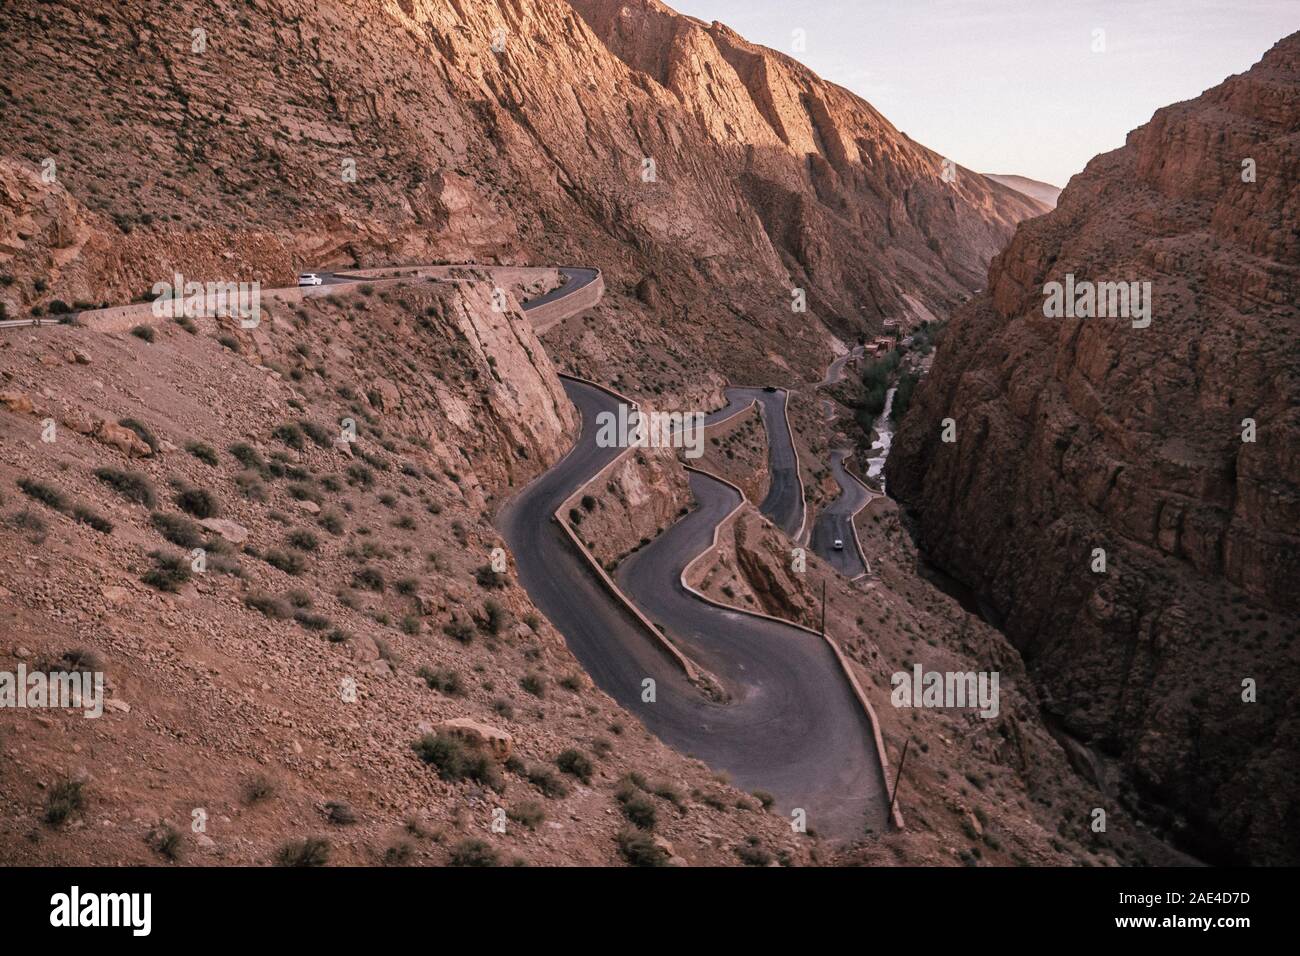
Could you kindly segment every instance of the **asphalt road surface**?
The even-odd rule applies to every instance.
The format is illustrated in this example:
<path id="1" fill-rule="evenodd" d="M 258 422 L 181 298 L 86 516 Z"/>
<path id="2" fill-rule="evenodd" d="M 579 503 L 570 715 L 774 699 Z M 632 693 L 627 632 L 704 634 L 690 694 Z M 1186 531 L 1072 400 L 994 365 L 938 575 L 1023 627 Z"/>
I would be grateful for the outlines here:
<path id="1" fill-rule="evenodd" d="M 852 526 L 852 517 L 875 496 L 856 479 L 846 471 L 843 464 L 847 450 L 835 450 L 830 455 L 830 469 L 841 490 L 840 495 L 818 515 L 814 523 L 810 541 L 812 550 L 840 573 L 854 579 L 868 570 L 858 549 Z M 833 543 L 837 539 L 843 542 L 843 549 L 835 549 Z"/>
<path id="2" fill-rule="evenodd" d="M 525 311 L 565 297 L 575 292 L 594 281 L 598 275 L 598 270 L 586 268 L 565 266 L 558 269 L 565 280 L 564 284 L 549 292 L 528 301 L 523 307 Z"/>
<path id="3" fill-rule="evenodd" d="M 525 311 L 568 296 L 594 281 L 599 274 L 598 270 L 590 268 L 565 266 L 558 269 L 565 281 L 561 286 L 529 301 L 522 306 Z M 327 271 L 319 271 L 315 273 L 322 279 L 322 285 L 350 284 L 375 280 L 348 276 L 346 270 L 342 273 Z M 493 266 L 467 264 L 462 267 L 469 269 L 481 269 L 492 270 Z"/>
<path id="4" fill-rule="evenodd" d="M 792 539 L 798 538 L 802 531 L 805 519 L 803 488 L 799 478 L 798 461 L 785 414 L 787 394 L 784 390 L 746 387 L 726 388 L 727 405 L 705 417 L 705 426 L 714 425 L 742 412 L 752 403 L 758 402 L 768 438 L 770 483 L 768 492 L 759 510 Z"/>
<path id="5" fill-rule="evenodd" d="M 859 345 L 831 362 L 823 379 L 815 386 L 819 388 L 826 387 L 839 381 L 842 375 L 844 365 L 849 361 L 863 355 L 864 347 Z"/>
<path id="6" fill-rule="evenodd" d="M 617 578 L 629 597 L 690 657 L 718 677 L 732 698 L 726 703 L 713 702 L 686 680 L 680 668 L 601 585 L 552 516 L 559 504 L 620 451 L 596 448 L 594 420 L 598 411 L 616 411 L 619 400 L 592 386 L 565 380 L 565 390 L 583 417 L 583 431 L 572 452 L 506 504 L 496 520 L 514 555 L 519 577 L 532 599 L 562 633 L 576 657 L 600 687 L 636 716 L 665 743 L 728 773 L 739 787 L 773 793 L 779 813 L 804 808 L 809 826 L 831 839 L 853 839 L 869 826 L 879 832 L 886 828 L 887 800 L 871 728 L 825 640 L 796 628 L 717 608 L 696 598 L 680 584 L 681 569 L 711 543 L 713 529 L 740 501 L 735 491 L 725 484 L 693 472 L 689 480 L 699 505 L 622 565 Z M 644 679 L 655 680 L 655 701 L 643 701 Z"/>

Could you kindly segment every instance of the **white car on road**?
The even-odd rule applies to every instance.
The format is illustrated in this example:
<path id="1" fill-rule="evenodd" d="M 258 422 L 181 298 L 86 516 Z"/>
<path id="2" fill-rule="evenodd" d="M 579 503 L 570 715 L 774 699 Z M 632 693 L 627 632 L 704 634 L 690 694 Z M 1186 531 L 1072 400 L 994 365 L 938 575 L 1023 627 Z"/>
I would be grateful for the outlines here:
<path id="1" fill-rule="evenodd" d="M 835 538 L 833 544 L 834 550 L 843 550 L 844 546 L 843 540 L 839 538 Z"/>
<path id="2" fill-rule="evenodd" d="M 320 285 L 324 282 L 318 274 L 300 274 L 297 282 L 298 286 L 315 286 Z"/>

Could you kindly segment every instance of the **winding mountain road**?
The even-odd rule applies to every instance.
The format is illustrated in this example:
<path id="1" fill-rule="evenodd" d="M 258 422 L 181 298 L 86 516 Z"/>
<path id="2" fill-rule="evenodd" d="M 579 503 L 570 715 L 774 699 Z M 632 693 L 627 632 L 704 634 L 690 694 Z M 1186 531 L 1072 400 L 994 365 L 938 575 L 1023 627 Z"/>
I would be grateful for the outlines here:
<path id="1" fill-rule="evenodd" d="M 831 452 L 830 470 L 841 490 L 840 495 L 820 512 L 814 523 L 809 545 L 814 552 L 839 572 L 854 580 L 869 571 L 853 525 L 853 517 L 877 496 L 845 469 L 846 448 Z M 843 547 L 837 550 L 833 545 L 836 540 L 842 541 Z"/>
<path id="2" fill-rule="evenodd" d="M 603 279 L 599 269 L 572 266 L 546 267 L 465 264 L 415 265 L 314 272 L 323 280 L 320 285 L 259 289 L 263 303 L 277 302 L 290 304 L 303 298 L 333 295 L 350 286 L 379 285 L 419 278 L 441 281 L 457 281 L 456 273 L 471 269 L 487 273 L 504 286 L 543 279 L 558 271 L 564 280 L 559 287 L 521 304 L 538 334 L 583 311 L 599 300 L 603 289 Z M 152 302 L 136 302 L 123 305 L 81 311 L 59 318 L 74 320 L 81 326 L 99 332 L 123 332 L 138 324 L 148 324 L 159 321 Z M 59 323 L 51 319 L 31 318 L 0 323 L 0 328 Z"/>
<path id="3" fill-rule="evenodd" d="M 624 451 L 597 446 L 595 419 L 602 410 L 616 413 L 621 399 L 593 385 L 565 378 L 564 389 L 581 416 L 582 430 L 571 452 L 500 507 L 495 521 L 514 554 L 519 579 L 536 605 L 564 635 L 569 648 L 594 681 L 666 743 L 728 773 L 740 788 L 769 791 L 780 813 L 805 812 L 807 827 L 829 838 L 847 841 L 889 827 L 889 810 L 882 760 L 873 726 L 830 645 L 821 636 L 782 622 L 719 608 L 686 589 L 681 574 L 692 559 L 712 547 L 716 528 L 742 501 L 736 488 L 699 472 L 689 473 L 696 507 L 621 565 L 617 576 L 620 588 L 694 664 L 705 668 L 726 693 L 721 701 L 709 696 L 689 678 L 681 659 L 649 632 L 644 622 L 606 584 L 553 515 L 563 502 Z M 787 415 L 788 392 L 779 388 L 727 388 L 728 405 L 706 418 L 713 425 L 758 403 L 768 436 L 771 483 L 760 510 L 794 540 L 803 534 L 806 522 L 803 487 Z M 562 285 L 522 305 L 539 331 L 585 309 L 601 291 L 599 270 L 561 266 Z M 445 277 L 460 266 L 412 266 L 320 273 L 322 286 L 265 291 L 273 298 L 329 294 L 344 285 Z M 152 305 L 142 303 L 89 312 L 87 327 L 109 332 L 152 317 Z M 502 283 L 541 269 L 485 267 L 500 272 Z"/>
<path id="4" fill-rule="evenodd" d="M 819 513 L 814 522 L 809 544 L 815 553 L 840 573 L 852 579 L 856 579 L 868 573 L 869 567 L 853 523 L 854 516 L 873 499 L 880 496 L 848 472 L 843 463 L 849 450 L 839 449 L 831 452 L 829 464 L 831 473 L 840 488 L 840 495 Z M 823 379 L 816 387 L 820 389 L 835 384 L 842 376 L 845 363 L 864 354 L 863 346 L 858 346 L 831 362 Z M 828 423 L 835 418 L 834 404 L 823 399 Z M 837 539 L 843 546 L 838 549 L 833 545 Z"/>
<path id="5" fill-rule="evenodd" d="M 558 506 L 622 451 L 596 447 L 594 418 L 602 411 L 616 412 L 620 400 L 586 383 L 565 380 L 565 391 L 582 416 L 583 430 L 572 452 L 503 506 L 496 522 L 514 554 L 519 577 L 532 599 L 562 633 L 576 657 L 601 688 L 640 718 L 659 739 L 728 773 L 738 786 L 772 792 L 779 812 L 805 809 L 809 826 L 826 836 L 847 840 L 887 826 L 887 797 L 871 726 L 825 640 L 793 626 L 715 607 L 685 590 L 680 574 L 692 558 L 712 546 L 714 529 L 739 504 L 739 495 L 728 485 L 692 471 L 689 481 L 697 506 L 620 566 L 617 578 L 622 590 L 692 659 L 716 675 L 732 698 L 726 703 L 713 702 L 689 681 L 676 663 L 595 578 L 585 560 L 552 517 Z M 784 424 L 784 394 L 737 388 L 725 419 L 747 407 L 750 399 L 778 402 Z M 645 679 L 655 681 L 654 702 L 644 700 Z"/>
<path id="6" fill-rule="evenodd" d="M 707 415 L 704 421 L 706 427 L 726 421 L 757 403 L 766 429 L 769 453 L 769 488 L 759 510 L 794 541 L 802 536 L 806 520 L 803 483 L 799 473 L 799 465 L 787 416 L 788 392 L 784 389 L 760 387 L 730 387 L 725 390 L 727 405 Z"/>

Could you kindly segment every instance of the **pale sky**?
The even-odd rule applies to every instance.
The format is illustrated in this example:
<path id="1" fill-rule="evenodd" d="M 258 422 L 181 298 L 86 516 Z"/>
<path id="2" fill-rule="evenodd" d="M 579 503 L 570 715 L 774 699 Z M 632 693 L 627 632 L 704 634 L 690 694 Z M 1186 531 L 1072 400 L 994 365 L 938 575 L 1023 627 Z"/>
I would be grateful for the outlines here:
<path id="1" fill-rule="evenodd" d="M 720 20 L 746 38 L 794 56 L 823 77 L 861 95 L 911 138 L 977 172 L 1021 174 L 1062 186 L 1095 155 L 1122 145 L 1128 132 L 1149 120 L 1156 108 L 1193 97 L 1255 63 L 1276 41 L 1300 28 L 1300 0 L 664 0 L 672 8 L 705 21 Z M 806 31 L 804 52 L 794 50 L 794 30 Z M 1104 31 L 1104 52 L 1093 52 L 1095 29 Z"/>

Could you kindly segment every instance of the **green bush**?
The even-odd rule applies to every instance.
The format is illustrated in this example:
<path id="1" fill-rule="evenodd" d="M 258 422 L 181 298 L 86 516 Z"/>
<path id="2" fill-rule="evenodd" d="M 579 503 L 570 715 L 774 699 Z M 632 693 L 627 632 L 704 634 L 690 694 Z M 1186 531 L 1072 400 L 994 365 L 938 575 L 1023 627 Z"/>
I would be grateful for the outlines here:
<path id="1" fill-rule="evenodd" d="M 402 840 L 384 849 L 383 864 L 389 866 L 401 866 L 407 864 L 414 856 L 416 847 L 408 840 Z"/>
<path id="2" fill-rule="evenodd" d="M 545 680 L 541 675 L 534 672 L 529 672 L 519 679 L 519 686 L 527 692 L 539 698 L 545 698 Z"/>
<path id="3" fill-rule="evenodd" d="M 181 547 L 192 548 L 201 546 L 203 542 L 203 529 L 197 523 L 182 515 L 159 512 L 153 512 L 150 517 L 151 523 L 166 540 Z"/>
<path id="4" fill-rule="evenodd" d="M 291 551 L 282 551 L 278 549 L 269 549 L 262 558 L 270 565 L 290 575 L 299 575 L 305 568 L 306 564 L 303 558 L 298 553 Z"/>
<path id="5" fill-rule="evenodd" d="M 919 381 L 919 376 L 913 372 L 906 372 L 899 379 L 891 408 L 891 419 L 896 423 L 901 422 L 910 407 L 914 391 Z"/>
<path id="6" fill-rule="evenodd" d="M 491 566 L 486 564 L 476 569 L 475 577 L 478 584 L 485 589 L 497 589 L 504 588 L 508 580 L 506 575 L 501 572 L 494 571 Z"/>
<path id="7" fill-rule="evenodd" d="M 505 620 L 505 612 L 503 608 L 497 601 L 490 599 L 484 603 L 483 616 L 479 626 L 489 635 L 498 635 Z"/>
<path id="8" fill-rule="evenodd" d="M 293 423 L 285 423 L 278 426 L 273 430 L 272 435 L 287 446 L 296 450 L 302 450 L 305 446 L 304 435 L 300 427 Z"/>
<path id="9" fill-rule="evenodd" d="M 82 782 L 74 780 L 63 780 L 54 784 L 46 795 L 44 815 L 45 822 L 53 827 L 60 827 L 71 817 L 82 812 L 85 807 L 85 799 Z"/>
<path id="10" fill-rule="evenodd" d="M 531 830 L 536 830 L 545 819 L 545 808 L 540 802 L 533 800 L 526 800 L 507 808 L 507 816 L 511 819 L 522 824 Z"/>
<path id="11" fill-rule="evenodd" d="M 619 799 L 623 813 L 630 823 L 640 829 L 647 830 L 653 830 L 657 822 L 655 805 L 652 800 L 643 794 L 633 791 L 629 791 L 624 794 L 620 794 Z"/>
<path id="12" fill-rule="evenodd" d="M 304 628 L 311 631 L 323 631 L 331 628 L 331 622 L 329 618 L 323 615 L 312 613 L 304 610 L 300 610 L 294 613 L 295 620 Z"/>
<path id="13" fill-rule="evenodd" d="M 436 768 L 441 779 L 452 782 L 470 780 L 499 792 L 504 789 L 504 782 L 493 758 L 478 747 L 471 746 L 458 737 L 447 735 L 427 734 L 411 745 L 420 759 Z"/>
<path id="14" fill-rule="evenodd" d="M 283 599 L 265 592 L 258 591 L 249 593 L 245 598 L 245 604 L 249 607 L 258 611 L 270 618 L 284 620 L 291 616 L 292 610 L 288 602 Z"/>
<path id="15" fill-rule="evenodd" d="M 205 519 L 217 517 L 221 511 L 220 503 L 214 494 L 206 489 L 190 486 L 182 486 L 175 497 L 175 503 L 182 510 L 200 519 Z"/>
<path id="16" fill-rule="evenodd" d="M 40 544 L 44 542 L 48 531 L 48 523 L 45 518 L 36 512 L 26 509 L 22 509 L 7 516 L 6 523 L 12 528 L 23 533 L 27 541 L 32 544 Z"/>
<path id="17" fill-rule="evenodd" d="M 60 490 L 49 484 L 33 479 L 21 478 L 17 483 L 20 490 L 25 494 L 48 507 L 61 512 L 69 509 L 69 502 Z"/>
<path id="18" fill-rule="evenodd" d="M 315 837 L 285 843 L 277 852 L 276 861 L 278 865 L 288 867 L 313 867 L 324 866 L 328 861 L 330 853 L 330 845 L 327 840 Z"/>
<path id="19" fill-rule="evenodd" d="M 161 823 L 151 829 L 146 838 L 146 842 L 157 852 L 167 859 L 174 862 L 180 859 L 183 845 L 181 833 L 174 827 L 169 824 Z"/>
<path id="20" fill-rule="evenodd" d="M 79 504 L 73 507 L 71 514 L 75 520 L 86 525 L 103 534 L 110 534 L 114 527 L 111 521 L 87 506 Z"/>
<path id="21" fill-rule="evenodd" d="M 419 677 L 423 679 L 430 688 L 450 696 L 458 696 L 464 693 L 465 688 L 458 673 L 448 669 L 421 667 L 416 672 Z"/>
<path id="22" fill-rule="evenodd" d="M 752 836 L 747 838 L 746 844 L 742 845 L 736 849 L 736 853 L 743 863 L 748 866 L 765 867 L 771 864 L 775 859 L 772 853 L 761 846 L 757 837 Z"/>
<path id="23" fill-rule="evenodd" d="M 309 500 L 319 504 L 323 502 L 323 496 L 317 487 L 312 482 L 297 481 L 287 487 L 286 492 L 296 500 Z"/>
<path id="24" fill-rule="evenodd" d="M 458 867 L 493 867 L 499 865 L 499 859 L 495 850 L 485 841 L 477 839 L 467 839 L 458 844 L 451 852 L 448 865 Z"/>
<path id="25" fill-rule="evenodd" d="M 357 822 L 357 816 L 350 804 L 345 801 L 330 801 L 325 804 L 325 813 L 330 822 L 339 825 L 349 825 Z"/>
<path id="26" fill-rule="evenodd" d="M 444 625 L 443 630 L 445 634 L 463 644 L 470 644 L 473 640 L 474 632 L 472 627 L 467 622 L 456 620 Z"/>
<path id="27" fill-rule="evenodd" d="M 325 510 L 317 518 L 318 524 L 328 532 L 336 536 L 341 534 L 344 530 L 344 521 L 341 515 L 337 511 L 329 510 Z"/>
<path id="28" fill-rule="evenodd" d="M 191 579 L 190 565 L 181 558 L 156 551 L 150 555 L 155 565 L 140 578 L 142 582 L 158 590 L 171 593 L 178 592 L 184 584 Z"/>
<path id="29" fill-rule="evenodd" d="M 258 773 L 244 782 L 242 789 L 242 798 L 245 803 L 251 806 L 263 802 L 273 796 L 276 789 L 272 780 L 263 774 Z"/>
<path id="30" fill-rule="evenodd" d="M 246 468 L 263 474 L 267 468 L 267 463 L 257 449 L 247 443 L 241 442 L 229 447 L 228 452 Z"/>
<path id="31" fill-rule="evenodd" d="M 304 434 L 318 447 L 327 449 L 332 447 L 334 435 L 329 429 L 317 423 L 307 420 L 300 420 L 299 426 Z"/>
<path id="32" fill-rule="evenodd" d="M 96 478 L 108 485 L 129 501 L 141 504 L 150 508 L 155 506 L 157 498 L 154 488 L 148 478 L 139 472 L 127 471 L 110 467 L 102 467 L 95 470 L 94 474 Z"/>
<path id="33" fill-rule="evenodd" d="M 369 565 L 354 571 L 352 579 L 352 586 L 380 593 L 384 592 L 386 587 L 385 577 L 381 569 Z"/>
<path id="34" fill-rule="evenodd" d="M 186 443 L 185 447 L 186 451 L 202 462 L 214 467 L 219 464 L 219 458 L 216 450 L 209 445 L 201 442 L 190 441 Z"/>
<path id="35" fill-rule="evenodd" d="M 348 467 L 346 474 L 348 483 L 352 485 L 367 489 L 373 486 L 374 482 L 374 475 L 370 468 L 360 463 L 356 463 Z"/>
<path id="36" fill-rule="evenodd" d="M 298 529 L 290 533 L 287 538 L 287 542 L 290 547 L 302 551 L 313 552 L 318 550 L 319 546 L 319 540 L 311 531 L 304 529 Z"/>
<path id="37" fill-rule="evenodd" d="M 589 757 L 581 751 L 575 748 L 565 748 L 555 759 L 556 766 L 562 771 L 576 777 L 585 784 L 589 784 L 593 770 L 593 765 Z"/>
<path id="38" fill-rule="evenodd" d="M 151 343 L 155 341 L 156 337 L 156 331 L 152 326 L 141 324 L 134 327 L 130 330 L 130 334 L 146 342 Z"/>
<path id="39" fill-rule="evenodd" d="M 539 764 L 528 768 L 526 775 L 529 782 L 539 790 L 545 797 L 554 799 L 566 797 L 569 791 L 567 785 L 547 766 Z"/>
<path id="40" fill-rule="evenodd" d="M 670 860 L 667 852 L 657 844 L 649 833 L 643 830 L 632 829 L 619 832 L 616 841 L 620 852 L 626 861 L 633 866 L 648 867 L 666 866 Z"/>

